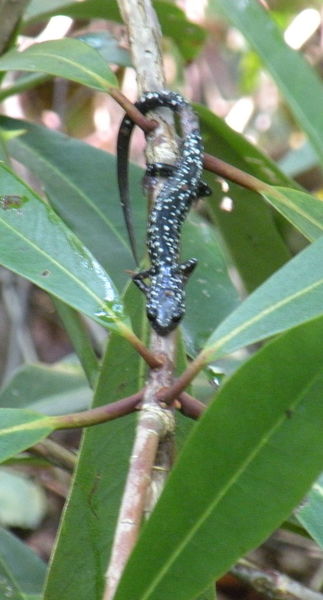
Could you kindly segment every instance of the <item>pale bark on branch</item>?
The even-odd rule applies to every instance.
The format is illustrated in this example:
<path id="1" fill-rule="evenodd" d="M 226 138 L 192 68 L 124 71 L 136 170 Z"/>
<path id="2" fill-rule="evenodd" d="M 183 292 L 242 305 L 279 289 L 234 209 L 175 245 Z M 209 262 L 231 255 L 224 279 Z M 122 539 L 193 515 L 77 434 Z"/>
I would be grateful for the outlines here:
<path id="1" fill-rule="evenodd" d="M 164 361 L 161 367 L 150 372 L 139 417 L 131 459 L 124 494 L 121 505 L 110 561 L 106 575 L 107 581 L 104 600 L 112 600 L 128 558 L 136 542 L 143 519 L 151 512 L 163 486 L 172 463 L 173 451 L 174 411 L 172 406 L 161 407 L 158 398 L 158 392 L 172 385 L 176 332 L 162 338 L 152 331 L 150 348 L 153 354 Z M 161 30 L 150 0 L 119 0 L 119 7 L 127 28 L 132 61 L 137 74 L 138 96 L 144 91 L 157 91 L 165 89 L 165 79 L 163 69 L 161 47 Z M 149 137 L 146 152 L 148 162 L 175 162 L 177 153 L 177 146 L 172 113 L 162 110 L 162 119 L 160 113 L 154 113 L 153 117 L 159 124 Z M 158 191 L 158 186 L 153 192 L 152 203 Z"/>

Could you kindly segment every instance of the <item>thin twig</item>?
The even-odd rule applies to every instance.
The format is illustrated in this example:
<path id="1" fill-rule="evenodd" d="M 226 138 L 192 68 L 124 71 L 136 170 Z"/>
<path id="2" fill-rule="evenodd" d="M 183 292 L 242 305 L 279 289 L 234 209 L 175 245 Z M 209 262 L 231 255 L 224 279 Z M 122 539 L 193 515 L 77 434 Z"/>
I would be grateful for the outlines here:
<path id="1" fill-rule="evenodd" d="M 298 582 L 275 570 L 271 569 L 262 569 L 247 560 L 241 560 L 231 569 L 231 573 L 241 580 L 249 584 L 256 590 L 273 600 L 323 600 L 323 595 L 304 586 Z"/>
<path id="2" fill-rule="evenodd" d="M 43 457 L 49 462 L 66 470 L 72 473 L 76 464 L 76 456 L 72 452 L 65 448 L 61 445 L 49 439 L 46 439 L 28 449 L 28 452 L 34 455 Z"/>
<path id="3" fill-rule="evenodd" d="M 120 105 L 136 124 L 139 127 L 147 134 L 153 131 L 158 125 L 157 121 L 154 120 L 143 115 L 129 99 L 116 88 L 111 88 L 109 91 L 110 94 L 114 99 Z"/>
<path id="4" fill-rule="evenodd" d="M 107 584 L 103 600 L 112 600 L 124 568 L 137 539 L 144 515 L 150 513 L 166 477 L 172 461 L 172 434 L 174 427 L 173 409 L 169 407 L 164 408 L 159 405 L 158 393 L 161 389 L 169 387 L 172 383 L 173 361 L 175 350 L 175 332 L 163 338 L 152 332 L 151 343 L 151 352 L 155 356 L 164 358 L 162 367 L 152 370 L 147 384 L 136 433 L 127 480 L 120 510 L 109 566 L 107 572 Z M 155 91 L 165 89 L 161 49 L 161 31 L 150 0 L 119 0 L 119 7 L 128 30 L 133 65 L 136 69 L 139 95 L 146 90 Z M 162 121 L 156 113 L 158 124 L 158 139 L 151 135 L 147 147 L 148 162 L 170 162 L 171 158 L 176 159 L 176 147 L 172 116 L 164 114 Z M 138 121 L 132 107 L 125 107 L 137 123 Z M 153 192 L 153 198 L 159 192 L 157 187 Z M 154 122 L 150 130 L 157 126 Z"/>
<path id="5" fill-rule="evenodd" d="M 198 354 L 196 358 L 192 361 L 186 369 L 176 380 L 169 388 L 160 392 L 158 397 L 160 402 L 163 402 L 168 405 L 171 405 L 177 397 L 181 396 L 180 395 L 191 382 L 207 362 L 208 358 L 208 353 L 205 351 Z"/>
<path id="6" fill-rule="evenodd" d="M 136 410 L 138 403 L 142 400 L 143 396 L 144 390 L 140 390 L 140 391 L 130 396 L 121 399 L 112 403 L 101 406 L 84 411 L 70 414 L 50 417 L 52 423 L 56 430 L 93 426 L 102 423 L 122 417 Z"/>
<path id="7" fill-rule="evenodd" d="M 234 166 L 212 155 L 205 153 L 204 156 L 204 167 L 211 172 L 251 190 L 259 193 L 272 187 L 261 180 Z"/>
<path id="8" fill-rule="evenodd" d="M 240 185 L 243 187 L 259 193 L 266 190 L 270 189 L 271 186 L 258 178 L 208 153 L 204 153 L 204 168 L 209 171 L 217 175 Z M 158 125 L 158 122 L 145 116 L 118 90 L 112 88 L 109 93 L 127 113 L 136 124 L 139 127 L 147 134 L 155 130 Z"/>
<path id="9" fill-rule="evenodd" d="M 134 333 L 133 331 L 125 326 L 120 325 L 120 331 L 124 336 L 132 345 L 142 357 L 148 365 L 152 368 L 158 368 L 162 365 L 162 361 L 160 357 L 156 356 L 153 349 L 152 350 L 148 349 Z"/>
<path id="10" fill-rule="evenodd" d="M 136 431 L 135 440 L 130 461 L 130 465 L 118 520 L 109 566 L 107 572 L 107 584 L 103 600 L 112 600 L 126 563 L 138 537 L 139 532 L 144 516 L 150 513 L 159 494 L 168 471 L 171 460 L 170 437 L 174 428 L 173 410 L 162 408 L 157 402 L 158 392 L 162 387 L 169 387 L 172 376 L 171 364 L 165 357 L 165 363 L 169 366 L 156 370 L 152 370 L 147 385 Z M 166 345 L 165 339 L 153 334 L 155 351 L 156 349 L 160 354 Z M 165 445 L 169 451 L 164 453 Z M 157 454 L 159 458 L 158 465 L 156 459 Z"/>
<path id="11" fill-rule="evenodd" d="M 206 410 L 206 406 L 200 401 L 186 392 L 182 392 L 178 398 L 180 402 L 180 407 L 179 409 L 182 414 L 192 419 L 199 419 Z"/>

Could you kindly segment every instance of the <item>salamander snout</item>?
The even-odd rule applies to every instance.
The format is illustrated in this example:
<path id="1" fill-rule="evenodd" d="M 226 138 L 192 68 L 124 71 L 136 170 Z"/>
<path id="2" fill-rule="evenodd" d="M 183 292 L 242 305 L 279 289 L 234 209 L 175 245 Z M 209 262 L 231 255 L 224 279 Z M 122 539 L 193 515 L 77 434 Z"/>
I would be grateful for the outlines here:
<path id="1" fill-rule="evenodd" d="M 164 281 L 157 282 L 161 285 L 151 285 L 151 293 L 148 298 L 147 305 L 147 315 L 153 328 L 159 335 L 164 336 L 170 333 L 178 324 L 185 314 L 185 293 L 182 286 L 178 286 L 177 278 L 173 278 L 172 280 L 167 282 L 168 286 Z"/>

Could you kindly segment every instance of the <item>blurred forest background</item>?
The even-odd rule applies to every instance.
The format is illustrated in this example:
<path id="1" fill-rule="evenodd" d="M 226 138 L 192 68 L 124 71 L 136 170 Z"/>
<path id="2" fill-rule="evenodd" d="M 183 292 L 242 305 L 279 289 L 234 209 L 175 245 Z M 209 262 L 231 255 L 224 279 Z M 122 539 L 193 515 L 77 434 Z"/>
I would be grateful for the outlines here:
<path id="1" fill-rule="evenodd" d="M 206 16 L 206 1 L 180 0 L 176 4 L 186 13 L 187 20 L 202 27 L 196 30 L 196 48 L 186 47 L 184 54 L 175 34 L 164 38 L 165 71 L 169 88 L 180 90 L 190 100 L 205 105 L 277 162 L 281 169 L 313 194 L 323 197 L 323 177 L 314 152 L 299 129 L 270 75 L 263 69 L 260 59 L 237 30 L 215 14 Z M 50 365 L 54 376 L 51 402 L 57 394 L 57 402 L 86 407 L 91 395 L 72 355 L 72 347 L 48 295 L 28 282 L 1 268 L 0 273 L 0 360 L 1 396 L 13 393 L 11 379 L 16 372 L 15 385 L 19 387 L 19 372 L 28 373 L 31 364 L 36 365 L 30 371 L 30 384 L 39 387 L 39 403 L 44 395 L 41 371 Z M 66 80 L 37 75 L 39 82 L 32 89 L 2 99 L 1 114 L 24 119 L 67 134 L 114 154 L 116 137 L 123 110 L 110 97 Z M 49 557 L 61 511 L 70 481 L 70 475 L 59 469 L 48 468 L 36 457 L 33 465 L 15 467 L 8 465 L 0 469 L 0 524 L 13 529 L 46 561 Z M 111 58 L 111 53 L 115 51 L 116 61 L 114 68 L 124 94 L 133 102 L 136 98 L 136 76 L 131 66 L 123 24 L 97 19 L 79 20 L 62 14 L 38 23 L 28 22 L 19 36 L 19 47 L 26 48 L 32 43 L 75 35 L 96 45 Z M 288 45 L 300 51 L 319 74 L 323 75 L 323 5 L 321 1 L 285 0 L 261 0 L 280 28 Z M 280 570 L 318 590 L 323 584 L 323 552 L 312 542 L 294 533 L 276 533 L 255 555 L 257 562 Z M 264 597 L 241 584 L 233 575 L 228 575 L 219 583 L 219 598 L 243 598 L 254 600 Z M 70 394 L 61 395 L 59 384 L 56 390 L 55 373 L 74 375 L 74 383 Z M 102 353 L 106 334 L 100 326 L 88 321 L 98 356 Z M 136 131 L 132 148 L 132 159 L 139 164 L 143 164 L 143 136 Z M 55 436 L 71 449 L 78 448 L 79 433 L 60 433 Z M 297 252 L 304 242 L 294 233 L 290 245 Z M 3 87 L 15 85 L 17 73 L 8 73 Z M 37 181 L 29 176 L 30 185 L 37 186 Z"/>

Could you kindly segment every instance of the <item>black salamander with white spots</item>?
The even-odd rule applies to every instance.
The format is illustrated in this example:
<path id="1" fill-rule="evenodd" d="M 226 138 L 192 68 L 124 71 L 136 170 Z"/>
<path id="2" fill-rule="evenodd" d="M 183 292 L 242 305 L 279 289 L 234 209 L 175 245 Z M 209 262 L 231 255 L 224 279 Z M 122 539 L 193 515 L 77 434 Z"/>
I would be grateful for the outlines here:
<path id="1" fill-rule="evenodd" d="M 191 259 L 183 263 L 179 263 L 181 228 L 192 202 L 202 195 L 209 195 L 210 189 L 200 180 L 203 166 L 203 149 L 198 119 L 192 108 L 179 94 L 168 91 L 145 93 L 135 105 L 144 114 L 158 107 L 167 107 L 178 114 L 182 138 L 180 149 L 180 156 L 175 165 L 154 164 L 147 167 L 147 176 L 152 177 L 157 175 L 166 176 L 166 181 L 158 195 L 149 216 L 147 236 L 147 246 L 151 265 L 149 269 L 133 276 L 133 280 L 147 298 L 147 315 L 155 331 L 163 336 L 171 332 L 178 324 L 185 312 L 185 294 L 184 285 L 197 263 L 196 259 Z M 126 115 L 120 126 L 117 145 L 118 179 L 121 201 L 133 251 L 136 259 L 134 238 L 132 230 L 128 197 L 128 158 L 130 138 L 135 123 Z M 150 279 L 150 286 L 144 281 Z"/>

